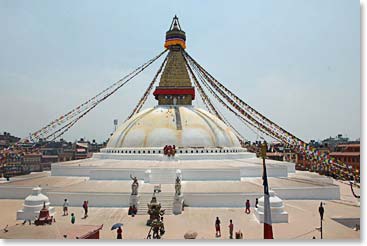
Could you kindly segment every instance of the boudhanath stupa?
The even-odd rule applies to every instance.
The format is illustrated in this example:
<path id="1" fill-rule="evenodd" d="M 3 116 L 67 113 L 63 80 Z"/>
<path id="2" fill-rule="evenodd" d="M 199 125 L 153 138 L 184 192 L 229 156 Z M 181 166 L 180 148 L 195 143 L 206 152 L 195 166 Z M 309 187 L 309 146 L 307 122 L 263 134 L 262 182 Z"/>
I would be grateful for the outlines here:
<path id="1" fill-rule="evenodd" d="M 224 208 L 245 207 L 245 200 L 250 200 L 251 206 L 255 206 L 255 199 L 263 197 L 262 170 L 262 160 L 242 146 L 234 130 L 215 115 L 201 108 L 195 107 L 192 103 L 196 98 L 194 85 L 181 51 L 186 48 L 186 35 L 175 19 L 166 35 L 165 46 L 168 50 L 167 62 L 163 69 L 159 82 L 153 93 L 157 103 L 154 107 L 146 109 L 134 115 L 119 126 L 110 138 L 107 146 L 98 153 L 94 153 L 92 158 L 56 163 L 52 164 L 51 172 L 34 173 L 24 178 L 14 178 L 12 182 L 0 183 L 0 199 L 24 199 L 32 192 L 32 188 L 40 186 L 52 206 L 62 206 L 66 197 L 71 206 L 80 206 L 84 200 L 89 200 L 89 207 L 111 207 L 122 208 L 129 207 L 131 203 L 131 177 L 136 177 L 139 183 L 138 194 L 134 201 L 138 206 L 138 215 L 146 215 L 148 203 L 151 199 L 155 186 L 160 185 L 160 192 L 155 195 L 167 214 L 173 214 L 175 198 L 175 181 L 178 176 L 182 185 L 180 202 L 186 207 L 220 207 Z M 272 196 L 273 222 L 287 222 L 288 216 L 282 205 L 283 200 L 340 200 L 339 186 L 334 185 L 332 179 L 313 173 L 295 171 L 295 163 L 282 161 L 266 160 L 269 183 Z M 165 146 L 174 146 L 175 155 L 166 155 Z M 261 215 L 257 216 L 261 221 Z"/>

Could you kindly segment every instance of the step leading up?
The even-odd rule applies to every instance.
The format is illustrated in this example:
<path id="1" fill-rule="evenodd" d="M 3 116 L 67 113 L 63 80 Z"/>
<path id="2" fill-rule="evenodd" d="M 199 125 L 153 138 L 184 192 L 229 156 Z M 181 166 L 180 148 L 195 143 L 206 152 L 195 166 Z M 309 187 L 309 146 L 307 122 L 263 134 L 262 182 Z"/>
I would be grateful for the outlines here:
<path id="1" fill-rule="evenodd" d="M 161 209 L 165 210 L 165 215 L 170 215 L 172 214 L 174 198 L 174 193 L 168 192 L 162 192 L 160 193 L 156 193 L 156 196 L 157 200 L 161 205 Z M 140 198 L 137 215 L 148 215 L 148 206 L 147 204 L 151 202 L 152 197 L 152 193 L 142 193 L 140 194 Z"/>
<path id="2" fill-rule="evenodd" d="M 151 170 L 150 179 L 149 183 L 154 184 L 174 184 L 176 179 L 176 173 L 177 169 L 171 168 L 155 168 Z"/>

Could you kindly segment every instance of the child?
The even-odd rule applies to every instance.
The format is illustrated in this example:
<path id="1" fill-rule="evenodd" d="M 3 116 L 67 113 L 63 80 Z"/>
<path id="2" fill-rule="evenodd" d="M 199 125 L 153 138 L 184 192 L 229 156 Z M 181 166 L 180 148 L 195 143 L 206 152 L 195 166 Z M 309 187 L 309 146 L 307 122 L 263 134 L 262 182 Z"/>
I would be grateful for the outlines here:
<path id="1" fill-rule="evenodd" d="M 75 216 L 73 212 L 71 215 L 71 223 L 74 224 L 75 222 Z"/>
<path id="2" fill-rule="evenodd" d="M 67 199 L 64 199 L 63 210 L 63 214 L 64 212 L 63 216 L 67 216 L 68 214 L 68 208 L 69 204 Z"/>

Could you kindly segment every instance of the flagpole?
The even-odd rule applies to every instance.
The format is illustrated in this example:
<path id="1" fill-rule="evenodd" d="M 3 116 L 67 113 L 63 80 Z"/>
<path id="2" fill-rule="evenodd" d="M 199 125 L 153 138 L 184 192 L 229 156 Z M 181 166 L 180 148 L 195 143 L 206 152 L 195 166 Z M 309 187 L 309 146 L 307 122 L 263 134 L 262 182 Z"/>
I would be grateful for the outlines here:
<path id="1" fill-rule="evenodd" d="M 263 161 L 263 176 L 264 196 L 264 220 L 263 222 L 264 226 L 263 233 L 264 239 L 274 239 L 273 237 L 272 224 L 271 215 L 270 198 L 268 182 L 267 178 L 266 165 L 265 161 L 266 157 L 267 147 L 265 140 L 264 142 L 261 146 L 260 156 L 262 157 Z"/>

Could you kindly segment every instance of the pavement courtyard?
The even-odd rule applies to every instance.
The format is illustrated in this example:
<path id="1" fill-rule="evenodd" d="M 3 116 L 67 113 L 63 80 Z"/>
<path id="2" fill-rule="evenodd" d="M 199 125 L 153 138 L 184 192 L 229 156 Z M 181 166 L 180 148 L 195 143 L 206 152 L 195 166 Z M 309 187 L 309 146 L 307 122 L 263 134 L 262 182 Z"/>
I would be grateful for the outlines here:
<path id="1" fill-rule="evenodd" d="M 262 239 L 263 225 L 258 223 L 252 210 L 250 215 L 245 214 L 243 209 L 237 208 L 194 208 L 186 207 L 182 215 L 166 215 L 164 219 L 166 232 L 162 239 L 184 239 L 184 234 L 189 231 L 194 231 L 198 233 L 197 239 L 229 239 L 228 225 L 231 218 L 234 224 L 234 231 L 241 230 L 245 240 L 255 240 Z M 22 209 L 23 200 L 0 200 L 0 238 L 5 239 L 62 239 L 65 228 L 72 229 L 69 216 L 62 216 L 62 207 L 56 207 L 56 222 L 51 225 L 39 226 L 24 224 L 15 220 L 17 210 Z M 334 183 L 340 185 L 341 200 L 334 200 L 325 201 L 324 229 L 323 234 L 324 239 L 339 239 L 360 240 L 360 231 L 354 231 L 355 224 L 360 222 L 360 207 L 357 205 L 358 201 L 353 196 L 348 185 L 334 180 Z M 84 210 L 80 207 L 69 207 L 69 213 L 76 213 L 76 225 L 104 225 L 100 235 L 100 239 L 115 239 L 116 231 L 109 230 L 113 224 L 119 222 L 123 223 L 123 239 L 135 239 L 140 240 L 146 238 L 149 228 L 145 225 L 148 215 L 138 215 L 134 217 L 128 216 L 126 208 L 100 208 L 90 207 L 88 219 L 82 219 Z M 284 200 L 285 209 L 289 214 L 289 223 L 273 224 L 273 231 L 275 239 L 285 240 L 290 239 L 310 239 L 314 236 L 319 240 L 320 232 L 315 229 L 321 225 L 318 212 L 319 200 Z M 222 234 L 220 238 L 215 237 L 214 223 L 216 216 L 220 217 Z M 2 230 L 8 224 L 8 233 Z M 355 192 L 359 194 L 359 188 Z"/>

